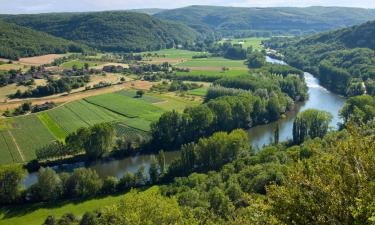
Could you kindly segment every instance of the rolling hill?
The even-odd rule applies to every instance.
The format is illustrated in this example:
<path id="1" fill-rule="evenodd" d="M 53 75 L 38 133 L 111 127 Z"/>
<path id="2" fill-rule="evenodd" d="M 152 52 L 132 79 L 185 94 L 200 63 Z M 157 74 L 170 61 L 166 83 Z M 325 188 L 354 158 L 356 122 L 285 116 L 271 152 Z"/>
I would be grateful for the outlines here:
<path id="1" fill-rule="evenodd" d="M 365 94 L 375 95 L 375 21 L 371 21 L 363 24 L 351 27 L 323 33 L 304 38 L 298 38 L 283 40 L 277 38 L 265 43 L 269 47 L 281 51 L 285 56 L 285 60 L 291 65 L 312 73 L 318 76 L 322 84 L 334 92 L 349 96 Z"/>
<path id="2" fill-rule="evenodd" d="M 174 22 L 157 19 L 145 14 L 123 11 L 108 11 L 106 12 L 76 13 L 59 13 L 28 15 L 9 15 L 3 16 L 6 21 L 14 23 L 70 40 L 79 42 L 100 50 L 106 51 L 121 52 L 156 50 L 168 47 L 172 47 L 178 44 L 183 44 L 187 42 L 193 42 L 197 37 L 197 32 L 185 25 Z"/>
<path id="3" fill-rule="evenodd" d="M 79 44 L 49 35 L 49 34 L 33 30 L 28 28 L 5 22 L 0 20 L 0 58 L 17 59 L 20 57 L 24 57 L 55 53 L 78 52 L 83 51 L 89 47 Z"/>
<path id="4" fill-rule="evenodd" d="M 317 7 L 297 8 L 289 7 L 249 8 L 231 7 L 209 6 L 191 6 L 188 7 L 170 10 L 166 10 L 154 15 L 159 18 L 180 21 L 201 32 L 214 31 L 224 34 L 233 34 L 233 31 L 239 32 L 245 30 L 266 31 L 270 31 L 274 33 L 292 33 L 296 34 L 301 33 L 322 31 L 354 25 L 375 19 L 375 9 L 367 9 L 336 7 Z"/>

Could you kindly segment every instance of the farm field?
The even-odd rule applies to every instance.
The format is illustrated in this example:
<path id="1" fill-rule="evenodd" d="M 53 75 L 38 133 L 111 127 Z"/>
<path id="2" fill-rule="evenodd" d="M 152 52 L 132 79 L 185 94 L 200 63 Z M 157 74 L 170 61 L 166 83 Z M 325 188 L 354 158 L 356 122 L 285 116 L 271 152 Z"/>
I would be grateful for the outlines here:
<path id="1" fill-rule="evenodd" d="M 163 112 L 161 109 L 147 102 L 142 100 L 115 93 L 108 94 L 102 95 L 86 98 L 85 100 L 90 103 L 94 105 L 99 106 L 111 111 L 127 117 L 134 118 L 143 118 L 150 121 L 156 120 Z"/>
<path id="2" fill-rule="evenodd" d="M 177 64 L 176 66 L 181 67 L 186 67 L 191 68 L 189 67 L 194 67 L 194 70 L 199 70 L 200 67 L 205 68 L 209 67 L 213 67 L 212 70 L 219 69 L 223 67 L 235 68 L 240 69 L 240 68 L 247 69 L 246 65 L 244 64 L 245 60 L 234 60 L 226 59 L 222 57 L 212 57 L 208 58 L 198 59 L 193 59 L 188 61 Z"/>
<path id="3" fill-rule="evenodd" d="M 262 41 L 270 39 L 268 38 L 259 38 L 254 37 L 250 38 L 241 38 L 222 40 L 218 42 L 221 43 L 230 42 L 232 45 L 237 44 L 241 44 L 243 48 L 247 49 L 248 47 L 252 46 L 254 50 L 262 50 L 263 48 L 262 44 L 261 46 Z"/>
<path id="4" fill-rule="evenodd" d="M 163 50 L 146 52 L 138 53 L 141 55 L 145 55 L 149 54 L 153 55 L 157 54 L 158 55 L 162 57 L 160 58 L 166 58 L 179 59 L 177 58 L 186 59 L 192 59 L 192 56 L 200 54 L 203 54 L 203 52 L 198 52 L 180 49 L 165 49 Z"/>
<path id="5" fill-rule="evenodd" d="M 142 98 L 134 98 L 136 94 L 136 90 L 122 90 L 117 92 L 90 97 L 61 105 L 51 110 L 35 114 L 0 120 L 0 164 L 5 164 L 13 162 L 25 162 L 34 159 L 36 150 L 55 140 L 63 141 L 68 134 L 82 127 L 87 127 L 99 123 L 106 122 L 110 122 L 114 123 L 118 134 L 124 134 L 131 138 L 145 138 L 150 128 L 151 123 L 159 118 L 161 114 L 167 110 L 174 110 L 181 111 L 188 106 L 198 105 L 200 101 L 177 96 L 173 93 L 164 94 L 150 93 L 145 94 Z"/>
<path id="6" fill-rule="evenodd" d="M 188 91 L 188 94 L 191 95 L 199 96 L 204 97 L 206 94 L 208 89 L 206 88 L 197 88 L 199 89 L 195 89 Z"/>
<path id="7" fill-rule="evenodd" d="M 66 62 L 60 65 L 60 67 L 67 69 L 71 69 L 74 65 L 75 66 L 79 69 L 82 69 L 83 68 L 85 63 L 88 63 L 89 67 L 99 66 L 97 65 L 100 63 L 97 63 L 89 61 L 85 62 L 86 61 L 76 60 L 73 60 Z"/>
<path id="8" fill-rule="evenodd" d="M 228 76 L 236 76 L 247 75 L 249 71 L 245 70 L 237 70 L 231 69 L 233 70 L 219 71 L 201 70 L 192 70 L 188 72 L 176 72 L 176 75 L 194 75 L 198 76 L 202 75 L 209 76 L 215 76 L 219 75 Z"/>

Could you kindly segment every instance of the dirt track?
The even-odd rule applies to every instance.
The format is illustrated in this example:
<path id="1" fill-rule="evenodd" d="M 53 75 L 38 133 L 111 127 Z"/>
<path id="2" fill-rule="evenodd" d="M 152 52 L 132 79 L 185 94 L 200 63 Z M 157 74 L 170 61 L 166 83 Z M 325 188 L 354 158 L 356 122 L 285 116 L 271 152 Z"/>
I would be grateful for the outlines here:
<path id="1" fill-rule="evenodd" d="M 112 86 L 98 89 L 72 93 L 68 95 L 64 94 L 49 96 L 41 98 L 34 98 L 8 101 L 7 103 L 0 103 L 0 110 L 4 111 L 4 110 L 16 108 L 26 101 L 30 101 L 34 104 L 42 104 L 48 101 L 52 101 L 56 103 L 63 103 L 77 100 L 92 96 L 119 91 L 123 89 L 128 89 L 132 88 L 137 89 L 148 90 L 152 87 L 152 83 L 147 81 L 132 81 L 121 84 L 113 85 Z"/>

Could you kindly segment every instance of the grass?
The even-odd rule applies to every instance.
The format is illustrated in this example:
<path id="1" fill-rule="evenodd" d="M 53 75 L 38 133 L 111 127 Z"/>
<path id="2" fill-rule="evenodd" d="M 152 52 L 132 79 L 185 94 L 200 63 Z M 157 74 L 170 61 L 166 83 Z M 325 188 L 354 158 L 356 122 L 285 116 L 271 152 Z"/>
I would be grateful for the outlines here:
<path id="1" fill-rule="evenodd" d="M 199 105 L 202 102 L 185 98 L 177 96 L 175 93 L 171 93 L 159 94 L 154 93 L 150 95 L 153 95 L 158 96 L 166 101 L 154 104 L 156 106 L 163 109 L 163 110 L 168 111 L 175 110 L 179 112 L 182 112 L 186 107 Z"/>
<path id="2" fill-rule="evenodd" d="M 143 98 L 137 98 L 140 100 L 147 101 L 145 102 L 152 103 L 156 103 L 164 101 L 163 99 L 153 96 L 151 96 L 147 94 L 146 94 L 141 97 Z M 120 94 L 128 97 L 135 98 L 136 96 L 136 90 L 121 90 L 123 91 L 116 92 L 116 94 Z"/>
<path id="3" fill-rule="evenodd" d="M 161 109 L 151 104 L 140 99 L 129 97 L 121 94 L 112 93 L 86 98 L 85 100 L 90 103 L 99 106 L 127 117 L 134 118 L 139 117 L 150 121 L 154 121 L 159 118 L 159 116 L 164 112 Z"/>
<path id="4" fill-rule="evenodd" d="M 241 38 L 235 39 L 223 40 L 218 43 L 230 42 L 232 44 L 241 44 L 243 48 L 247 49 L 248 47 L 252 46 L 254 50 L 261 50 L 263 49 L 263 45 L 262 47 L 261 42 L 268 39 L 269 38 L 259 38 L 254 37 L 250 38 Z"/>
<path id="5" fill-rule="evenodd" d="M 9 131 L 11 131 L 26 160 L 31 160 L 35 158 L 35 151 L 39 148 L 55 140 L 55 138 L 52 134 L 43 124 L 36 115 L 27 115 L 29 116 L 19 117 L 14 119 L 13 128 Z"/>
<path id="6" fill-rule="evenodd" d="M 89 211 L 93 211 L 97 209 L 115 204 L 121 200 L 126 194 L 121 194 L 121 195 L 102 197 L 84 201 L 80 201 L 72 202 L 73 201 L 53 202 L 48 204 L 44 203 L 35 204 L 31 204 L 23 206 L 16 206 L 5 208 L 0 208 L 0 225 L 12 225 L 17 224 L 21 225 L 25 224 L 30 225 L 39 225 L 43 223 L 47 216 L 52 215 L 58 218 L 64 214 L 69 212 L 77 216 L 82 216 L 85 212 Z"/>
<path id="7" fill-rule="evenodd" d="M 157 55 L 162 56 L 165 58 L 178 59 L 178 58 L 185 59 L 190 59 L 195 55 L 203 54 L 203 52 L 196 52 L 187 50 L 177 49 L 165 49 L 157 51 L 144 52 L 140 53 L 141 55 L 148 54 L 159 54 Z"/>
<path id="8" fill-rule="evenodd" d="M 248 71 L 244 70 L 235 70 L 217 71 L 212 71 L 196 70 L 192 70 L 188 72 L 176 72 L 176 75 L 195 75 L 200 76 L 198 75 L 213 76 L 221 75 L 226 76 L 236 76 L 247 75 L 248 73 Z"/>
<path id="9" fill-rule="evenodd" d="M 77 66 L 78 69 L 82 69 L 83 68 L 85 63 L 88 63 L 89 67 L 95 66 L 99 65 L 97 63 L 88 61 L 86 62 L 78 60 L 72 60 L 67 62 L 66 62 L 60 65 L 60 67 L 63 67 L 65 69 L 70 69 L 74 66 Z"/>
<path id="10" fill-rule="evenodd" d="M 211 58 L 198 59 L 194 59 L 181 63 L 177 64 L 177 66 L 184 67 L 219 67 L 217 68 L 227 67 L 232 68 L 230 67 L 242 68 L 247 69 L 244 63 L 244 60 L 234 60 L 226 59 L 222 57 L 209 57 Z"/>
<path id="11" fill-rule="evenodd" d="M 53 120 L 51 118 L 46 112 L 38 114 L 38 117 L 40 120 L 49 131 L 54 135 L 57 140 L 64 141 L 67 134 L 67 132 L 65 131 Z"/>
<path id="12" fill-rule="evenodd" d="M 0 164 L 5 164 L 11 162 L 16 162 L 14 163 L 21 162 L 22 162 L 22 160 L 11 137 L 9 133 L 9 131 L 0 131 Z"/>
<path id="13" fill-rule="evenodd" d="M 126 119 L 122 116 L 97 106 L 88 103 L 83 100 L 72 102 L 55 109 L 47 112 L 48 116 L 60 127 L 67 133 L 73 132 L 82 127 L 87 127 L 98 123 L 118 121 Z"/>
<path id="14" fill-rule="evenodd" d="M 199 89 L 195 89 L 188 91 L 188 94 L 198 96 L 203 96 L 201 97 L 205 96 L 208 90 L 207 88 L 197 88 Z"/>

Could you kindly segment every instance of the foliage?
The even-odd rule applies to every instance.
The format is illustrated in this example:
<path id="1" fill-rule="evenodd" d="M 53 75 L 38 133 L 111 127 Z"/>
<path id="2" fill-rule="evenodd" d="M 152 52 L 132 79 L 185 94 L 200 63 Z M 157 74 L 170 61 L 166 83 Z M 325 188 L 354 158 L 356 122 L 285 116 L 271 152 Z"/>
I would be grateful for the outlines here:
<path id="1" fill-rule="evenodd" d="M 0 19 L 0 28 L 1 32 L 0 41 L 0 57 L 4 58 L 13 59 L 15 60 L 22 57 L 28 57 L 47 54 L 60 54 L 70 52 L 81 52 L 90 49 L 84 45 L 75 43 L 71 41 L 64 40 L 64 39 L 55 37 L 46 33 L 36 31 L 25 27 L 19 26 L 15 24 L 5 22 Z"/>
<path id="2" fill-rule="evenodd" d="M 297 8 L 289 7 L 275 8 L 269 7 L 260 9 L 255 7 L 251 8 L 235 7 L 203 6 L 191 6 L 182 8 L 170 10 L 166 10 L 154 15 L 159 18 L 182 22 L 202 33 L 206 36 L 210 36 L 214 32 L 218 33 L 222 36 L 236 36 L 240 37 L 259 36 L 267 36 L 284 34 L 290 34 L 299 35 L 305 33 L 310 33 L 316 31 L 320 31 L 349 26 L 365 22 L 374 19 L 374 12 L 370 9 L 343 8 L 337 7 L 319 7 Z"/>
<path id="3" fill-rule="evenodd" d="M 352 224 L 372 224 L 375 210 L 373 199 L 375 195 L 375 188 L 373 180 L 375 176 L 374 171 L 375 166 L 373 158 L 375 157 L 374 152 L 375 145 L 374 136 L 364 137 L 358 129 L 349 130 L 350 134 L 346 139 L 329 142 L 325 148 L 319 149 L 319 145 L 313 148 L 321 153 L 306 161 L 301 161 L 296 163 L 288 169 L 288 174 L 282 182 L 280 186 L 273 185 L 268 188 L 269 193 L 268 197 L 271 207 L 272 212 L 282 223 L 291 224 L 320 224 L 329 223 Z"/>
<path id="4" fill-rule="evenodd" d="M 10 165 L 8 166 L 4 166 L 0 167 L 0 201 L 1 205 L 3 205 L 18 201 L 21 196 L 21 182 L 24 178 L 26 174 L 26 173 L 22 167 L 18 165 Z"/>
<path id="5" fill-rule="evenodd" d="M 374 120 L 375 116 L 375 97 L 374 97 L 367 95 L 361 95 L 363 96 L 358 96 L 349 98 L 345 103 L 345 104 L 340 113 L 343 118 L 345 123 L 350 122 L 348 121 L 353 121 L 359 124 L 363 123 L 364 124 L 372 120 Z"/>
<path id="6" fill-rule="evenodd" d="M 298 114 L 293 124 L 293 139 L 294 143 L 299 144 L 303 142 L 309 138 L 313 139 L 317 137 L 321 138 L 325 136 L 328 131 L 329 125 L 333 117 L 330 113 L 324 111 L 320 111 L 315 109 L 308 109 Z"/>
<path id="7" fill-rule="evenodd" d="M 374 29 L 374 22 L 368 22 L 361 25 L 320 34 L 301 39 L 274 39 L 266 42 L 266 46 L 279 50 L 285 55 L 285 60 L 291 65 L 312 73 L 316 75 L 324 86 L 337 93 L 348 96 L 352 96 L 361 95 L 367 93 L 373 96 L 373 85 L 375 77 L 375 67 L 374 54 L 375 46 L 373 41 Z"/>
<path id="8" fill-rule="evenodd" d="M 49 14 L 29 15 L 5 16 L 5 20 L 11 22 L 60 37 L 82 43 L 103 51 L 120 52 L 136 52 L 153 50 L 157 50 L 165 48 L 172 48 L 180 44 L 185 46 L 185 43 L 193 42 L 197 37 L 197 33 L 190 28 L 182 24 L 174 22 L 161 20 L 148 15 L 124 11 L 110 11 L 106 12 L 78 13 Z"/>

